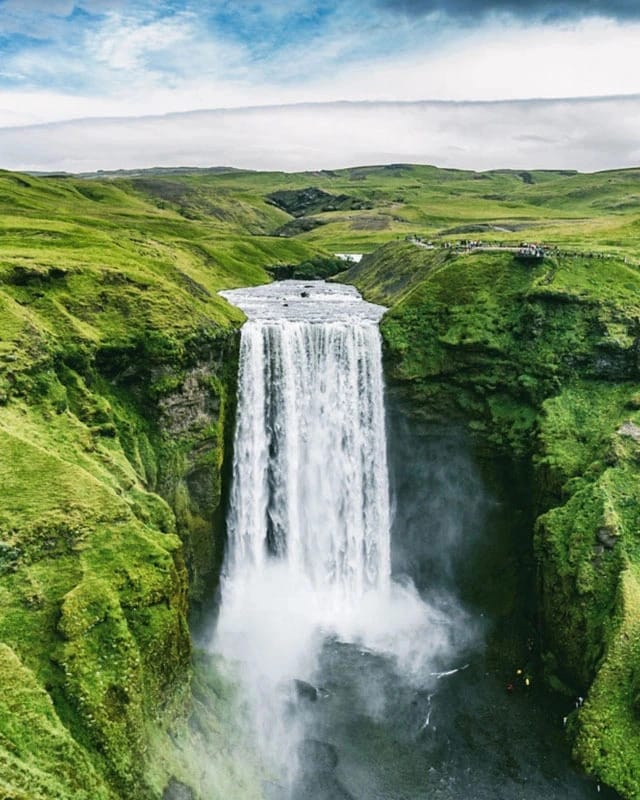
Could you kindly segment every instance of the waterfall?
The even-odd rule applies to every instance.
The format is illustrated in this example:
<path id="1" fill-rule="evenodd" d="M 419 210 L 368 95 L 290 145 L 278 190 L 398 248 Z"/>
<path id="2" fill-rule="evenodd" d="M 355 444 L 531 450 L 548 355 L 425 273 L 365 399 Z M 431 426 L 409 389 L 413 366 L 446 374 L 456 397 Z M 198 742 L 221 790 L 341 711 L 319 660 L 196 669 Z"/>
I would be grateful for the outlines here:
<path id="1" fill-rule="evenodd" d="M 336 588 L 346 601 L 358 599 L 368 589 L 382 588 L 389 579 L 389 511 L 385 432 L 379 335 L 376 324 L 368 319 L 349 321 L 251 320 L 243 327 L 240 360 L 238 423 L 236 433 L 232 499 L 228 522 L 231 575 L 248 568 L 261 569 L 270 557 L 284 560 L 291 571 L 305 575 L 317 589 Z"/>
<path id="2" fill-rule="evenodd" d="M 486 797 L 511 791 L 532 797 L 555 795 L 556 780 L 518 780 L 511 764 L 521 764 L 529 723 L 514 724 L 512 713 L 502 713 L 487 727 L 487 708 L 506 709 L 502 666 L 492 678 L 479 654 L 483 620 L 472 619 L 445 586 L 451 558 L 482 517 L 479 486 L 473 486 L 465 453 L 429 447 L 429 458 L 420 462 L 420 441 L 394 442 L 393 479 L 410 472 L 415 498 L 404 494 L 394 520 L 394 566 L 411 569 L 417 559 L 429 557 L 432 568 L 419 593 L 407 575 L 391 574 L 390 511 L 381 348 L 378 324 L 385 309 L 364 302 L 353 287 L 287 281 L 262 287 L 222 293 L 248 316 L 241 333 L 233 472 L 227 520 L 228 541 L 221 584 L 221 604 L 212 647 L 238 686 L 239 718 L 245 719 L 264 780 L 260 798 L 237 791 L 236 800 L 340 800 L 367 798 L 421 800 L 426 797 Z M 514 755 L 501 783 L 505 748 Z M 404 453 L 407 465 L 398 464 L 398 453 Z"/>
<path id="3" fill-rule="evenodd" d="M 294 577 L 306 578 L 317 591 L 333 594 L 336 603 L 355 603 L 367 590 L 387 587 L 390 573 L 389 502 L 380 339 L 377 322 L 385 309 L 362 302 L 349 286 L 329 293 L 325 284 L 303 289 L 304 284 L 288 282 L 255 290 L 242 290 L 226 293 L 250 316 L 241 333 L 238 416 L 235 438 L 233 483 L 228 522 L 229 548 L 227 568 L 230 581 L 242 571 L 261 571 L 271 559 L 280 559 Z"/>
<path id="4" fill-rule="evenodd" d="M 233 290 L 221 293 L 248 315 L 241 333 L 237 419 L 234 448 L 233 482 L 228 513 L 228 544 L 222 583 L 222 603 L 213 647 L 239 670 L 252 716 L 252 723 L 260 748 L 285 785 L 295 779 L 296 754 L 308 733 L 303 713 L 291 713 L 300 681 L 313 681 L 323 643 L 331 641 L 351 642 L 385 655 L 407 672 L 424 672 L 425 655 L 444 650 L 449 637 L 433 611 L 421 601 L 412 585 L 390 580 L 390 515 L 381 348 L 378 323 L 386 309 L 363 301 L 354 288 L 322 283 L 286 281 L 252 289 Z"/>

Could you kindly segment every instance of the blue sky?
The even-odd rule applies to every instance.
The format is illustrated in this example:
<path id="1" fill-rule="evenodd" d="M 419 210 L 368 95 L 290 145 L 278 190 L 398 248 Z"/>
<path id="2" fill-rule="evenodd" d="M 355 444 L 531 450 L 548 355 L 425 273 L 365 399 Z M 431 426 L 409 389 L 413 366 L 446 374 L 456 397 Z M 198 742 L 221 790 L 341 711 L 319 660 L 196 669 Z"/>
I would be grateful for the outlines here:
<path id="1" fill-rule="evenodd" d="M 303 0 L 259 2 L 248 0 L 159 0 L 0 0 L 0 128 L 96 117 L 134 117 L 206 109 L 350 101 L 482 101 L 552 98 L 610 97 L 640 93 L 640 0 L 566 0 L 552 3 L 547 0 Z"/>

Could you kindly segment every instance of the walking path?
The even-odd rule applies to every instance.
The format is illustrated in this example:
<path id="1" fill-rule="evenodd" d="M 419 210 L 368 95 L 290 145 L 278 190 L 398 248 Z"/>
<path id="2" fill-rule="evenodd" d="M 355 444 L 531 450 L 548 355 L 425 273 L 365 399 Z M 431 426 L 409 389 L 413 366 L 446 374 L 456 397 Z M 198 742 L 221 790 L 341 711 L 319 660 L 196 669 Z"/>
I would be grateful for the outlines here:
<path id="1" fill-rule="evenodd" d="M 588 258 L 606 259 L 621 258 L 620 254 L 589 251 L 565 250 L 553 245 L 522 243 L 517 245 L 500 243 L 487 243 L 477 240 L 461 240 L 455 243 L 443 242 L 435 244 L 430 241 L 424 241 L 415 237 L 411 237 L 406 240 L 417 246 L 429 250 L 437 250 L 442 249 L 464 254 L 479 252 L 510 252 L 525 258 L 541 260 L 547 255 L 571 257 L 581 256 Z M 622 257 L 626 264 L 628 260 L 627 257 Z"/>

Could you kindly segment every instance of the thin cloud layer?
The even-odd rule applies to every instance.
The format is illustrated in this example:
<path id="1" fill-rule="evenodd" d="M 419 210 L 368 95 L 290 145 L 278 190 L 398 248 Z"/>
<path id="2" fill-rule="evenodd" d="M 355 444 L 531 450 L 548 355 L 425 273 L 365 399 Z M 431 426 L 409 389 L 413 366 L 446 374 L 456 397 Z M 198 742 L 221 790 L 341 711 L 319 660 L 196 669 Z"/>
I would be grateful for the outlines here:
<path id="1" fill-rule="evenodd" d="M 494 168 L 570 168 L 588 171 L 640 164 L 640 97 L 605 99 L 483 103 L 345 103 L 207 111 L 148 118 L 88 120 L 29 127 L 0 129 L 1 167 L 13 169 L 82 172 L 100 169 L 135 168 L 158 166 L 230 166 L 254 169 L 285 170 L 329 169 L 355 165 L 400 162 L 430 163 L 442 166 L 482 170 Z"/>
<path id="2" fill-rule="evenodd" d="M 193 0 L 0 0 L 0 125 L 109 114 L 156 113 L 261 103 L 322 102 L 344 100 L 468 100 L 621 94 L 640 91 L 640 2 L 627 0 L 565 0 L 557 4 L 544 0 L 359 0 L 346 3 L 335 0 L 215 0 L 206 4 Z"/>

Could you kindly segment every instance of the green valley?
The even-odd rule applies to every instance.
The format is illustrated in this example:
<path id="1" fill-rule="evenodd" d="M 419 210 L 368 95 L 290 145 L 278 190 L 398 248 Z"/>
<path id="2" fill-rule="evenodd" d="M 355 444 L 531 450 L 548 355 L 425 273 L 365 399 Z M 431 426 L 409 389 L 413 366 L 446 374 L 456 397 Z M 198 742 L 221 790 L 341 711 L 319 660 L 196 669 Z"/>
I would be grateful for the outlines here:
<path id="1" fill-rule="evenodd" d="M 261 796 L 261 769 L 245 743 L 235 689 L 216 662 L 194 645 L 214 598 L 225 545 L 224 509 L 230 472 L 241 312 L 217 295 L 219 290 L 268 282 L 275 273 L 331 278 L 339 267 L 335 254 L 365 254 L 335 279 L 355 285 L 368 300 L 390 307 L 382 323 L 386 377 L 415 418 L 464 426 L 484 459 L 505 458 L 529 471 L 536 521 L 533 537 L 544 678 L 551 690 L 586 699 L 566 725 L 577 764 L 630 799 L 640 795 L 640 168 L 598 173 L 502 170 L 483 173 L 399 164 L 294 174 L 224 170 L 173 170 L 46 176 L 0 173 L 0 796 L 17 800 L 179 799 L 178 785 L 203 798 Z M 542 259 L 521 258 L 516 249 L 525 241 L 548 248 Z"/>

